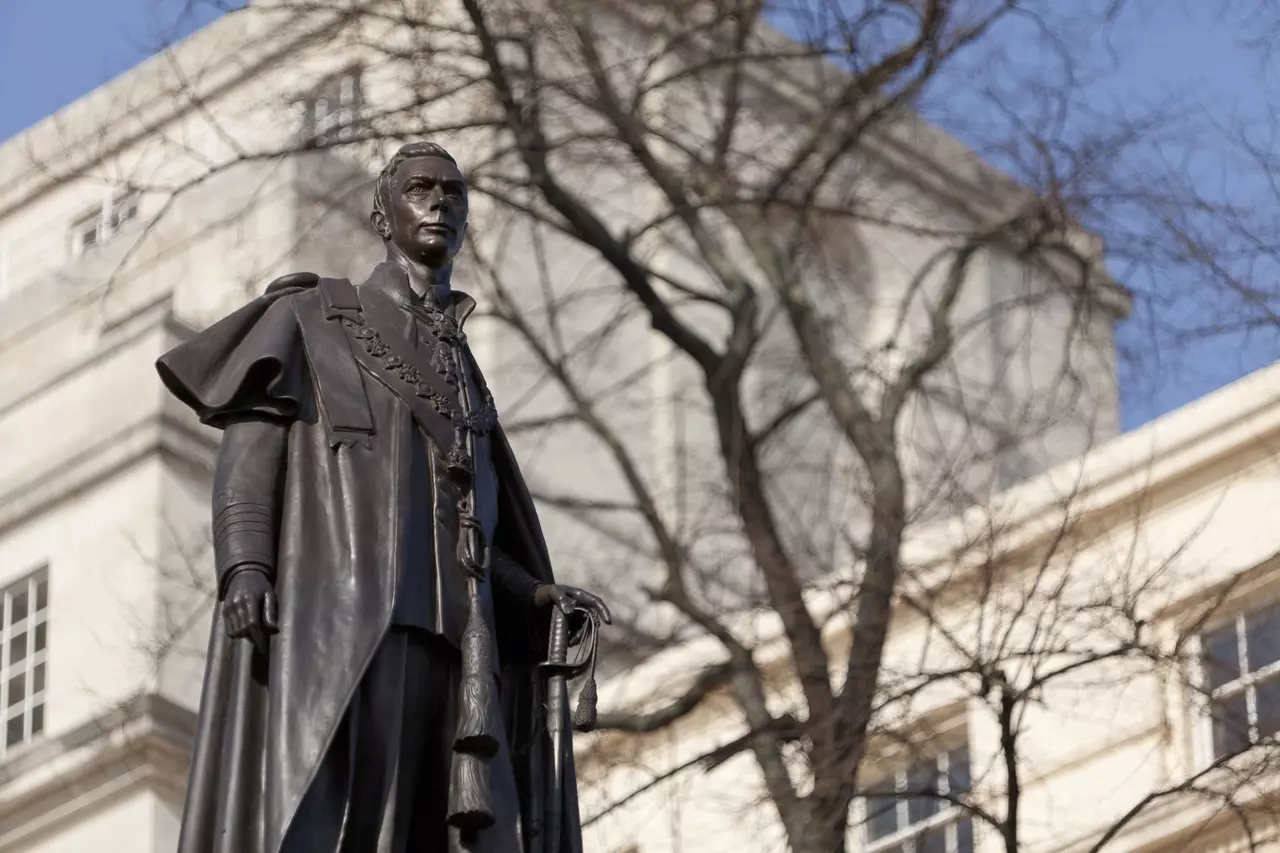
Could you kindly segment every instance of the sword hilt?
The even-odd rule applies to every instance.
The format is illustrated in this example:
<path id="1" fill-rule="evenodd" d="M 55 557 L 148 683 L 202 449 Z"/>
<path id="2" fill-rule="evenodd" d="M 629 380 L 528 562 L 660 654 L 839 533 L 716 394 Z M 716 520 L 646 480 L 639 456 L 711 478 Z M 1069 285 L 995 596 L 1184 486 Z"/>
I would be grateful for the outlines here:
<path id="1" fill-rule="evenodd" d="M 553 667 L 565 664 L 567 659 L 568 641 L 568 620 L 566 615 L 557 604 L 553 609 L 549 642 L 547 664 Z"/>
<path id="2" fill-rule="evenodd" d="M 567 616 L 557 607 L 553 610 L 547 661 L 539 666 L 544 677 L 549 679 L 559 677 L 564 682 L 589 673 L 578 698 L 577 706 L 572 716 L 574 726 L 578 731 L 589 732 L 594 728 L 597 716 L 596 708 L 598 697 L 595 673 L 598 650 L 599 625 L 597 614 L 586 608 L 579 607 L 574 610 L 586 615 L 586 635 L 583 639 L 583 653 L 574 661 L 568 661 L 569 632 Z"/>
<path id="3" fill-rule="evenodd" d="M 568 660 L 569 638 L 568 616 L 557 605 L 553 610 L 547 660 L 539 665 L 544 677 L 563 676 L 567 679 L 575 679 L 592 667 L 596 652 L 598 628 L 596 615 L 586 608 L 576 606 L 574 612 L 586 614 L 588 631 L 585 645 L 586 651 L 575 660 Z"/>

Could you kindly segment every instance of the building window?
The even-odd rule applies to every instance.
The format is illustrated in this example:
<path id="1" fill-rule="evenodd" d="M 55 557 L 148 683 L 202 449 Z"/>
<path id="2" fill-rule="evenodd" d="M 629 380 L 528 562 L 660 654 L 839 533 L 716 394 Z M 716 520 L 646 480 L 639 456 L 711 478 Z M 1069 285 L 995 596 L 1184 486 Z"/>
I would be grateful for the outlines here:
<path id="1" fill-rule="evenodd" d="M 898 770 L 868 789 L 863 799 L 864 850 L 868 853 L 974 853 L 972 821 L 967 812 L 948 798 L 969 790 L 971 784 L 969 755 L 966 745 L 947 751 L 943 751 Z"/>
<path id="2" fill-rule="evenodd" d="M 1242 752 L 1260 739 L 1280 732 L 1280 605 L 1239 615 L 1228 624 L 1201 636 L 1201 671 L 1208 702 L 1208 716 L 1212 732 L 1212 757 L 1216 759 Z"/>
<path id="3" fill-rule="evenodd" d="M 139 198 L 136 192 L 126 195 L 108 198 L 101 207 L 77 221 L 71 228 L 72 255 L 77 257 L 95 246 L 105 242 L 113 236 L 127 223 L 137 218 Z"/>
<path id="4" fill-rule="evenodd" d="M 34 738 L 44 730 L 44 720 L 48 623 L 48 580 L 46 570 L 41 570 L 9 586 L 3 593 L 3 619 L 0 634 L 0 705 L 4 710 L 4 734 L 0 756 Z"/>
<path id="5" fill-rule="evenodd" d="M 327 79 L 303 103 L 303 136 L 319 147 L 349 141 L 355 137 L 360 127 L 364 106 L 360 74 L 357 69 Z"/>

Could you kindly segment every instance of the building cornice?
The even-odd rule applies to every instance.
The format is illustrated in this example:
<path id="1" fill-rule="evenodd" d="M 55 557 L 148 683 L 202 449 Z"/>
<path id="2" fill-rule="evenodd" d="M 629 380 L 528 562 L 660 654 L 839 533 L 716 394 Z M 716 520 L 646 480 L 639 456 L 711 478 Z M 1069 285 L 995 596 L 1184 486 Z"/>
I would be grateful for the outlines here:
<path id="1" fill-rule="evenodd" d="M 159 695 L 149 693 L 59 736 L 35 742 L 0 764 L 0 851 L 16 849 L 84 814 L 141 789 L 156 791 L 172 801 L 181 801 L 185 789 L 196 722 L 196 714 Z"/>
<path id="2" fill-rule="evenodd" d="M 46 395 L 51 391 L 100 365 L 103 361 L 135 344 L 158 329 L 170 329 L 172 293 L 165 293 L 137 307 L 126 316 L 111 321 L 101 326 L 98 346 L 63 365 L 59 371 L 47 376 L 39 376 L 39 382 L 24 393 L 0 401 L 0 419 Z M 68 312 L 91 310 L 98 297 L 90 296 L 85 299 L 69 301 L 61 307 Z M 14 348 L 22 346 L 27 342 L 12 343 Z M 6 355 L 0 350 L 0 358 Z"/>
<path id="3" fill-rule="evenodd" d="M 1183 478 L 1223 464 L 1231 459 L 1256 453 L 1280 451 L 1280 365 L 1279 361 L 1168 414 L 1002 492 L 986 505 L 975 507 L 952 518 L 918 529 L 904 546 L 908 562 L 921 568 L 936 564 L 948 574 L 965 558 L 955 549 L 971 543 L 970 531 L 990 529 L 993 517 L 1000 521 L 995 550 L 1007 554 L 1030 548 L 1061 529 L 1064 506 L 1069 504 L 1075 525 L 1087 520 L 1105 524 L 1108 515 L 1132 506 L 1135 500 L 1148 500 Z"/>
<path id="4" fill-rule="evenodd" d="M 1248 767 L 1257 758 L 1246 752 L 1236 760 L 1203 775 L 1192 791 L 1174 783 L 1116 833 L 1100 848 L 1103 853 L 1181 853 L 1194 843 L 1194 849 L 1209 850 L 1216 848 L 1255 850 L 1255 845 L 1275 838 L 1275 823 L 1264 816 L 1273 814 L 1280 794 L 1280 776 L 1267 766 L 1264 758 L 1262 768 Z M 1103 840 L 1104 829 L 1059 845 L 1058 853 L 1092 853 Z M 1251 813 L 1260 816 L 1252 844 L 1240 826 L 1241 815 Z"/>
<path id="5" fill-rule="evenodd" d="M 995 496 L 987 505 L 912 531 L 903 546 L 905 563 L 914 567 L 922 585 L 957 583 L 958 571 L 999 554 L 1008 555 L 1027 550 L 1061 530 L 1063 499 L 1070 498 L 1073 524 L 1098 522 L 1196 472 L 1217 467 L 1234 472 L 1229 460 L 1264 450 L 1280 451 L 1280 366 L 1278 362 L 1201 399 Z M 631 670 L 624 685 L 608 685 L 601 691 L 601 708 L 636 711 L 645 707 L 681 674 L 685 676 L 724 661 L 723 649 L 715 639 L 703 635 L 659 653 Z M 776 614 L 752 613 L 744 617 L 757 640 L 754 650 L 758 666 L 769 667 L 790 661 L 788 648 Z M 824 588 L 810 591 L 805 598 L 813 615 L 824 622 L 824 637 L 833 650 L 846 648 L 849 618 L 842 599 Z M 991 517 L 1001 520 L 995 539 L 975 549 L 973 531 L 991 530 Z"/>
<path id="6" fill-rule="evenodd" d="M 65 459 L 54 469 L 45 471 L 27 481 L 8 486 L 0 494 L 0 536 L 148 459 L 160 457 L 198 471 L 212 472 L 218 445 L 217 437 L 181 413 L 162 408 L 156 412 L 103 434 L 76 454 Z"/>

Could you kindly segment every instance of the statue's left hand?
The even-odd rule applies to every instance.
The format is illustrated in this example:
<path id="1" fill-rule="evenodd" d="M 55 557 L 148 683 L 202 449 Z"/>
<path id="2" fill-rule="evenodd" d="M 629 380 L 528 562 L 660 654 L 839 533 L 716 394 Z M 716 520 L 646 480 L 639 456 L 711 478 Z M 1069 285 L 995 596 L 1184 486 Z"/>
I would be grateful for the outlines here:
<path id="1" fill-rule="evenodd" d="M 581 607 L 593 612 L 604 624 L 611 624 L 611 613 L 603 600 L 592 593 L 579 588 L 556 584 L 545 584 L 537 588 L 534 594 L 534 601 L 537 606 L 544 607 L 553 604 L 561 609 L 566 615 L 570 615 L 576 607 Z"/>

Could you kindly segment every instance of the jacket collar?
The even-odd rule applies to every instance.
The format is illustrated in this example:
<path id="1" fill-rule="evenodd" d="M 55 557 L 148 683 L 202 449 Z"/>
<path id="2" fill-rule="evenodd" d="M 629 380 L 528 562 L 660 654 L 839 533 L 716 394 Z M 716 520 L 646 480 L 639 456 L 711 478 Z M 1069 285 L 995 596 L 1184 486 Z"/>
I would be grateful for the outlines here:
<path id="1" fill-rule="evenodd" d="M 443 292 L 443 303 L 433 295 L 422 298 L 412 291 L 409 285 L 407 273 L 397 264 L 385 261 L 378 264 L 360 289 L 380 293 L 405 308 L 439 307 L 454 316 L 460 328 L 476 308 L 476 300 L 465 292 L 450 289 Z"/>

